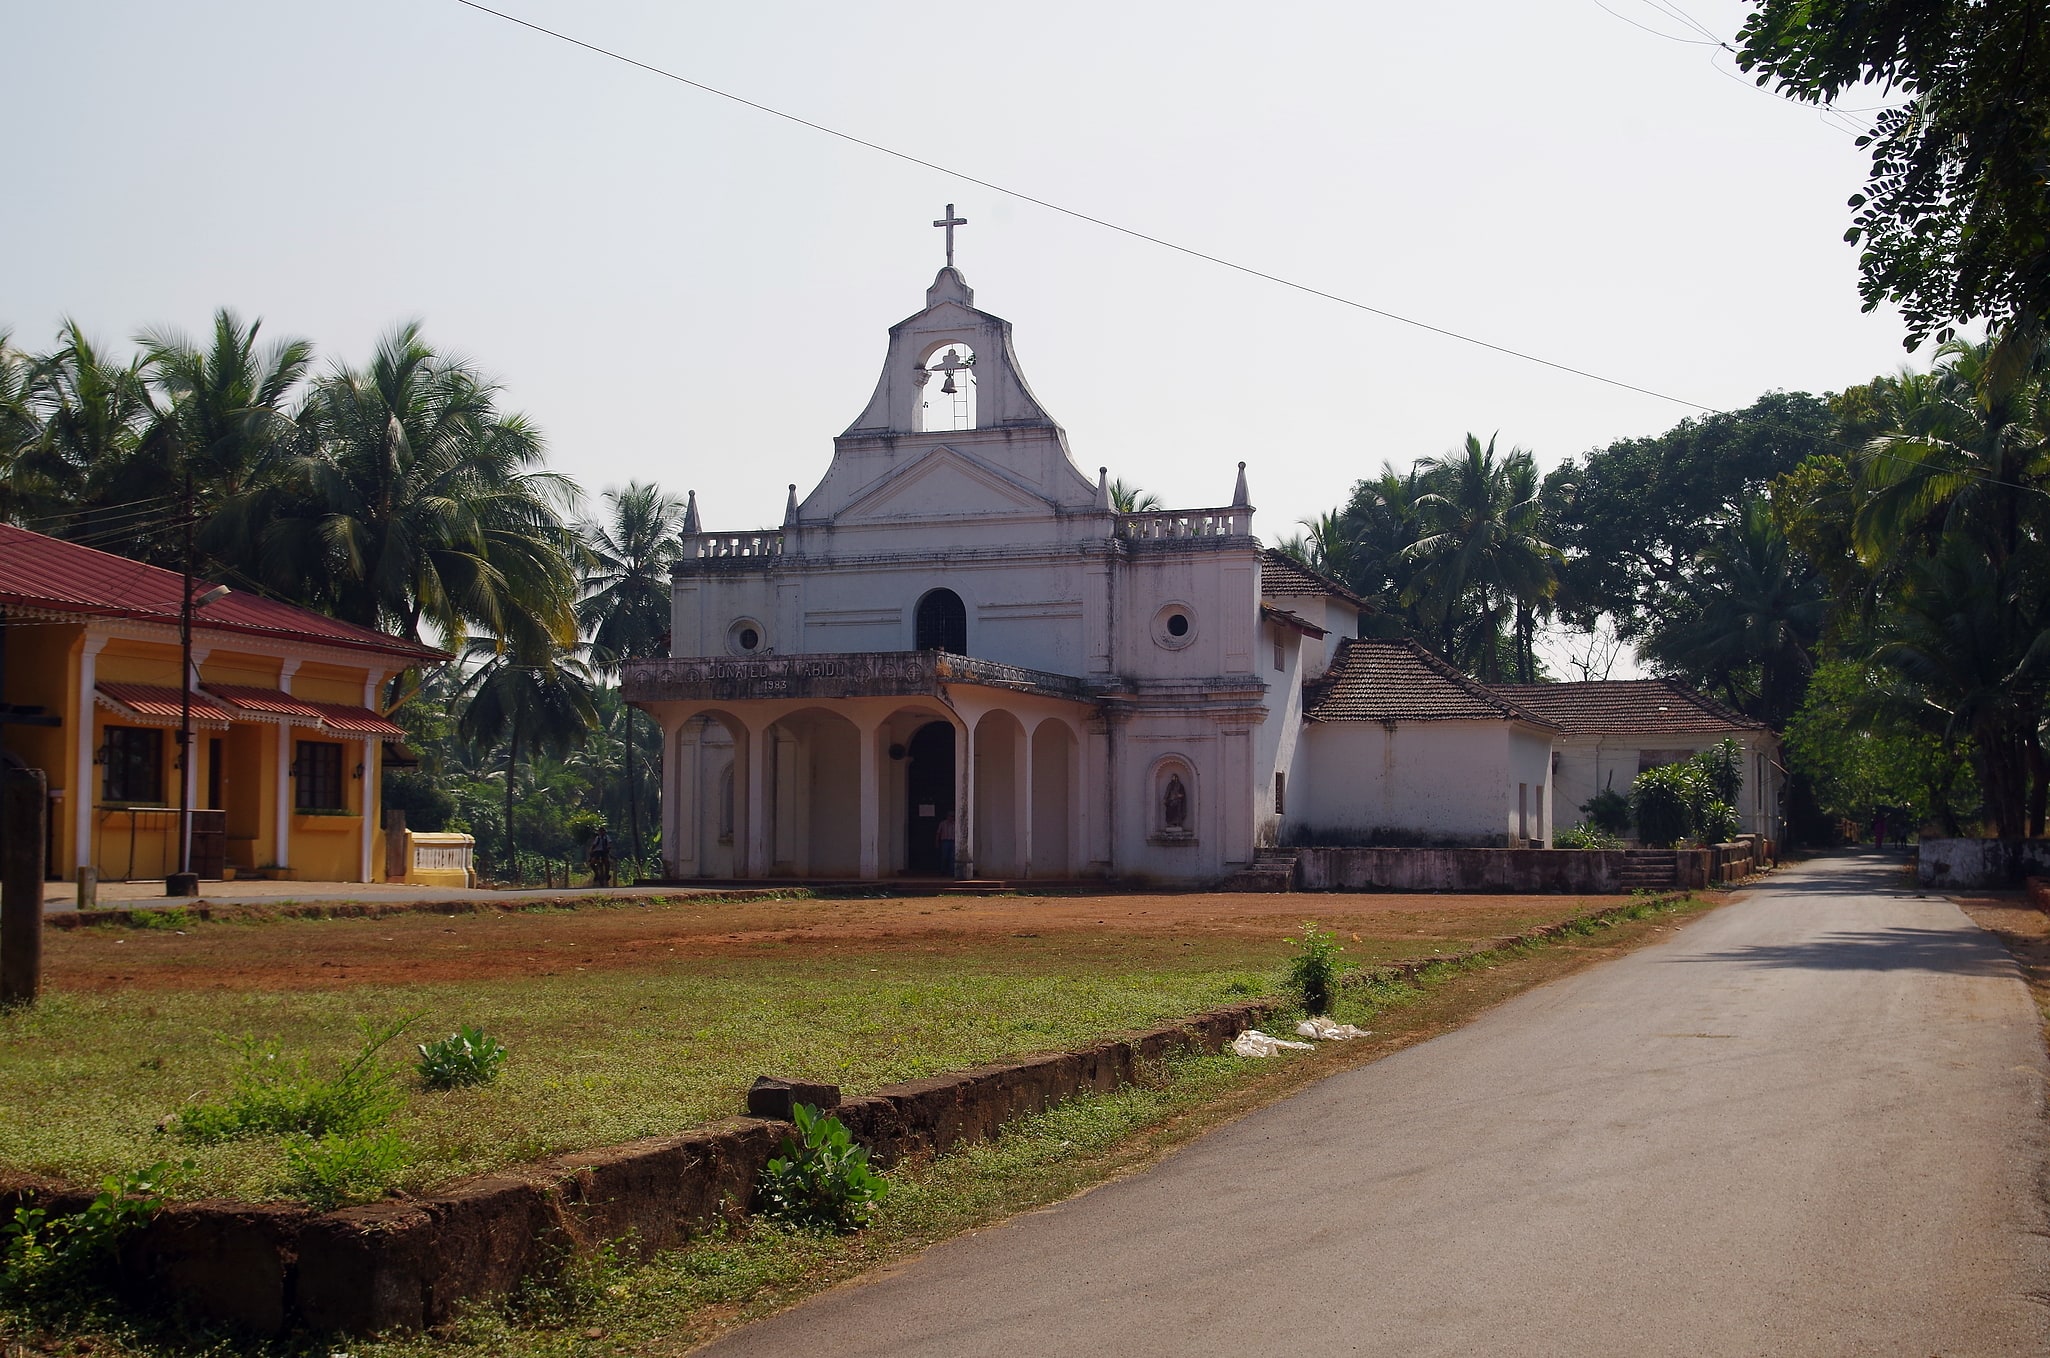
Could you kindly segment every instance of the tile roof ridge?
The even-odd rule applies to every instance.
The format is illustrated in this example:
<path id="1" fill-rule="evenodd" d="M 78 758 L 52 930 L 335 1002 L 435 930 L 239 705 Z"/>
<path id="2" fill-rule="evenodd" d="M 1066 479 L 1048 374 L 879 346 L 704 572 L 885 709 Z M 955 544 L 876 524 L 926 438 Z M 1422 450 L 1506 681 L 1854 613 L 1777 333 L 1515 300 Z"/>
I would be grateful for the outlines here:
<path id="1" fill-rule="evenodd" d="M 1334 577 L 1308 565 L 1278 548 L 1269 546 L 1261 549 L 1262 560 L 1272 560 L 1294 570 L 1301 572 L 1323 587 L 1326 592 L 1341 598 L 1364 610 L 1372 610 L 1371 604 Z"/>
<path id="2" fill-rule="evenodd" d="M 1466 674 L 1448 660 L 1412 637 L 1404 637 L 1404 641 L 1441 675 L 1510 718 L 1557 730 L 1562 728 L 1556 722 L 1532 712 L 1502 695 L 1493 691 L 1492 687 Z"/>

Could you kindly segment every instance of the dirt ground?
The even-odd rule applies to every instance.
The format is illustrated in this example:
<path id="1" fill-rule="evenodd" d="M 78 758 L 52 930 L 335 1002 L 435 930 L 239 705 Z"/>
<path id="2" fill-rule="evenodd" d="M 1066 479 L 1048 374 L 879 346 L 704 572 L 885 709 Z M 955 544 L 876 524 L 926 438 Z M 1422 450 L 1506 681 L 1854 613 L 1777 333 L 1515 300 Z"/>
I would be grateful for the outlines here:
<path id="1" fill-rule="evenodd" d="M 2050 914 L 2030 901 L 2021 891 L 1952 897 L 1977 924 L 1998 936 L 2017 961 L 2045 1019 L 2050 1025 Z"/>
<path id="2" fill-rule="evenodd" d="M 374 918 L 256 920 L 189 924 L 184 930 L 102 926 L 45 933 L 45 984 L 54 990 L 273 990 L 423 983 L 660 966 L 688 957 L 760 956 L 771 951 L 830 958 L 835 951 L 893 947 L 932 952 L 983 950 L 996 938 L 1117 939 L 1140 948 L 1229 947 L 1236 939 L 1265 950 L 1310 919 L 1335 932 L 1366 962 L 1398 941 L 1405 956 L 1440 938 L 1446 951 L 1629 899 L 1621 896 L 1362 895 L 1317 893 L 733 901 L 684 898 L 539 910 L 395 914 Z"/>

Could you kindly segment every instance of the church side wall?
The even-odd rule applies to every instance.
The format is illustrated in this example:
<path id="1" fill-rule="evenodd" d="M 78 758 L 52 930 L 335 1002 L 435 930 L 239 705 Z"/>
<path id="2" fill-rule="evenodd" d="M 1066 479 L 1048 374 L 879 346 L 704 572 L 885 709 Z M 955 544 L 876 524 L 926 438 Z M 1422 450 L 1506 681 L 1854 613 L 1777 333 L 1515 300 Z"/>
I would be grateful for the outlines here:
<path id="1" fill-rule="evenodd" d="M 1381 834 L 1498 847 L 1507 841 L 1515 811 L 1509 724 L 1502 722 L 1326 722 L 1311 724 L 1304 735 L 1310 784 L 1300 820 L 1311 844 L 1363 840 Z"/>
<path id="2" fill-rule="evenodd" d="M 1301 824 L 1308 787 L 1306 762 L 1299 759 L 1302 730 L 1302 671 L 1306 659 L 1321 655 L 1320 643 L 1291 629 L 1270 624 L 1262 627 L 1262 643 L 1256 662 L 1267 682 L 1267 715 L 1256 732 L 1254 796 L 1257 846 L 1268 847 L 1288 842 L 1290 824 Z M 1275 641 L 1280 641 L 1283 666 L 1277 671 L 1273 664 Z M 1276 808 L 1276 774 L 1282 777 L 1283 807 Z"/>

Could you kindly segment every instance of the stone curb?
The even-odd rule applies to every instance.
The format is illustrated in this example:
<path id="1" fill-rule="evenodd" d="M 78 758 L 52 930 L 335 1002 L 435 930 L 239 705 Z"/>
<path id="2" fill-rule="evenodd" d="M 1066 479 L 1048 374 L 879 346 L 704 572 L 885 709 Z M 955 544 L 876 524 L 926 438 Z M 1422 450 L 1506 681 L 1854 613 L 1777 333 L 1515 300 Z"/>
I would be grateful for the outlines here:
<path id="1" fill-rule="evenodd" d="M 205 1200 L 169 1204 L 123 1244 L 122 1295 L 155 1311 L 176 1308 L 195 1321 L 270 1336 L 302 1331 L 359 1336 L 426 1329 L 452 1320 L 467 1305 L 507 1296 L 526 1278 L 550 1274 L 566 1259 L 617 1241 L 640 1258 L 677 1245 L 720 1223 L 738 1221 L 753 1205 L 758 1177 L 790 1129 L 787 1123 L 743 1116 L 627 1144 L 562 1155 L 457 1182 L 437 1194 L 317 1213 L 302 1205 Z M 1179 1049 L 1214 1052 L 1281 1011 L 1280 1000 L 1255 1000 L 1212 1010 L 1126 1038 L 891 1086 L 844 1100 L 834 1111 L 881 1167 L 996 1136 L 1004 1124 L 1082 1093 L 1111 1091 L 1136 1079 L 1140 1067 Z M 1565 935 L 1573 925 L 1684 898 L 1677 892 L 1585 914 L 1460 953 L 1347 974 L 1347 985 L 1400 977 Z M 76 1212 L 92 1197 L 74 1186 L 26 1175 L 0 1173 L 0 1217 L 22 1204 Z"/>

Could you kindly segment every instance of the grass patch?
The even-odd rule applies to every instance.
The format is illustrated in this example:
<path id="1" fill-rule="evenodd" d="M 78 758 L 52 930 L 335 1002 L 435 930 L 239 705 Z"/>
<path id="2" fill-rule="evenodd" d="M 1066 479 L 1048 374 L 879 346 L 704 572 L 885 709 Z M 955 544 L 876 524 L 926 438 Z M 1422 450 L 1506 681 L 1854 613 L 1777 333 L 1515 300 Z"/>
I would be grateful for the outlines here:
<path id="1" fill-rule="evenodd" d="M 180 1195 L 331 1200 L 327 1184 L 349 1197 L 379 1179 L 412 1193 L 512 1163 L 679 1130 L 738 1110 L 756 1073 L 837 1083 L 850 1094 L 981 1063 L 1072 1047 L 1280 989 L 1289 926 L 1077 930 L 1037 932 L 1029 905 L 1004 918 L 1008 934 L 948 932 L 963 903 L 923 899 L 871 907 L 776 899 L 743 906 L 683 898 L 671 905 L 620 902 L 571 912 L 544 902 L 516 913 L 293 920 L 256 929 L 214 927 L 192 935 L 91 930 L 52 938 L 57 978 L 42 1005 L 0 1016 L 0 1164 L 87 1184 L 175 1154 L 193 1158 Z M 377 1145 L 308 1146 L 292 1139 L 349 1128 L 281 1125 L 241 1139 L 187 1146 L 177 1134 L 182 1118 L 231 1101 L 248 1079 L 250 1049 L 317 1077 L 343 1069 L 362 1048 L 359 1023 L 381 1024 L 414 1014 L 427 1034 L 476 1026 L 517 1053 L 494 1082 L 430 1094 L 413 1072 L 392 1068 L 399 1096 Z M 1370 969 L 1567 917 L 1581 908 L 1571 898 L 1523 898 L 1463 914 L 1430 899 L 1340 925 L 1349 958 Z M 395 974 L 421 960 L 478 967 L 467 980 L 309 985 L 307 977 Z M 847 942 L 803 935 L 796 926 L 860 913 L 882 936 Z M 1106 898 L 1094 911 L 1172 917 L 1172 897 Z M 289 968 L 224 989 L 213 978 L 253 967 Z M 1344 898 L 1295 898 L 1290 909 L 1337 907 Z M 718 955 L 687 955 L 708 937 L 723 938 Z M 118 983 L 67 988 L 64 976 Z"/>
<path id="2" fill-rule="evenodd" d="M 1151 1163 L 1202 1133 L 1315 1082 L 1458 1026 L 1502 1000 L 1654 938 L 1669 921 L 1706 909 L 1711 902 L 1689 899 L 1672 902 L 1647 901 L 1573 927 L 1551 942 L 1495 949 L 1397 974 L 1354 973 L 1337 997 L 1333 1017 L 1374 1028 L 1372 1039 L 1322 1045 L 1314 1053 L 1263 1060 L 1183 1053 L 1143 1069 L 1140 1082 L 1107 1094 L 1084 1096 L 1008 1126 L 1001 1138 L 893 1169 L 891 1194 L 868 1229 L 852 1236 L 786 1230 L 763 1220 L 632 1265 L 611 1250 L 531 1285 L 505 1306 L 480 1309 L 440 1334 L 386 1342 L 350 1341 L 351 1358 L 539 1358 L 607 1351 L 655 1355 L 681 1354 L 720 1332 L 960 1233 L 1063 1198 Z M 211 1358 L 214 1354 L 326 1355 L 337 1347 L 303 1340 L 268 1344 L 175 1330 L 168 1323 L 103 1308 L 74 1311 L 59 1331 L 43 1330 L 19 1313 L 0 1313 L 0 1341 L 66 1339 L 73 1350 L 126 1358 Z M 1267 989 L 1278 982 L 1279 952 Z"/>

